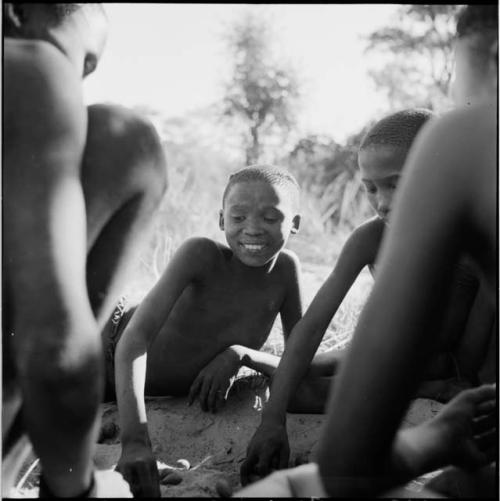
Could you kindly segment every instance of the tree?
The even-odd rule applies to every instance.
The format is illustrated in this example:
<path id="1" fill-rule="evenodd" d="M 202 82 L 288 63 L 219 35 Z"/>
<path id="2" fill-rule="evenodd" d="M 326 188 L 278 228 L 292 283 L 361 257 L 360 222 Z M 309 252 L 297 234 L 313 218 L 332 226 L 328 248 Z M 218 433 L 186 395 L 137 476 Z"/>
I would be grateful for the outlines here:
<path id="1" fill-rule="evenodd" d="M 398 10 L 394 25 L 383 28 L 372 33 L 367 38 L 366 54 L 384 54 L 386 63 L 383 67 L 372 68 L 369 72 L 377 87 L 386 93 L 392 109 L 399 109 L 407 107 L 421 106 L 440 111 L 447 108 L 451 104 L 448 95 L 448 91 L 453 69 L 453 39 L 455 31 L 455 17 L 461 5 L 440 5 L 403 5 Z"/>
<path id="2" fill-rule="evenodd" d="M 369 123 L 358 132 L 350 135 L 343 144 L 339 144 L 329 137 L 313 135 L 300 139 L 289 155 L 288 162 L 291 170 L 299 182 L 303 191 L 307 191 L 317 199 L 321 213 L 322 224 L 330 222 L 334 226 L 345 226 L 352 228 L 374 213 L 373 212 L 364 194 L 364 189 L 358 178 L 358 163 L 357 159 L 360 141 L 373 124 Z"/>
<path id="3" fill-rule="evenodd" d="M 274 58 L 270 48 L 271 36 L 270 27 L 263 19 L 252 13 L 248 12 L 232 26 L 226 37 L 233 64 L 231 81 L 227 85 L 223 105 L 223 115 L 233 117 L 242 121 L 247 166 L 260 161 L 263 151 L 263 144 L 266 136 L 288 133 L 295 121 L 294 105 L 299 95 L 297 80 L 293 69 L 285 63 Z"/>

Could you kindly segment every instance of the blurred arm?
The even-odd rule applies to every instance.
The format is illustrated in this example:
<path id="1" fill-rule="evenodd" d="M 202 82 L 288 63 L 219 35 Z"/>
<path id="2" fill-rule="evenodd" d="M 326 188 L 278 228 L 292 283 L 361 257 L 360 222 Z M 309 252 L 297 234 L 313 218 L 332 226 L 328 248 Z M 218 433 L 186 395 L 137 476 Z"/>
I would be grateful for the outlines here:
<path id="1" fill-rule="evenodd" d="M 51 45 L 41 42 L 29 42 L 11 45 L 6 43 L 4 86 L 4 121 L 5 125 L 3 171 L 4 191 L 3 208 L 4 264 L 7 278 L 13 325 L 9 356 L 14 357 L 23 397 L 23 415 L 29 435 L 43 468 L 43 478 L 51 491 L 60 496 L 75 496 L 89 488 L 92 471 L 91 459 L 96 435 L 97 414 L 102 392 L 101 342 L 88 299 L 85 276 L 86 258 L 86 222 L 85 205 L 80 180 L 80 171 L 87 125 L 79 78 L 64 57 Z"/>
<path id="2" fill-rule="evenodd" d="M 445 121 L 427 126 L 408 156 L 407 175 L 396 195 L 394 218 L 381 250 L 380 267 L 375 286 L 359 320 L 348 356 L 342 368 L 330 402 L 328 417 L 318 455 L 321 476 L 329 495 L 365 495 L 404 481 L 407 473 L 399 456 L 391 453 L 391 446 L 411 396 L 415 391 L 426 361 L 432 352 L 437 335 L 436 326 L 457 257 L 468 223 L 466 190 L 470 182 L 467 172 L 468 155 L 459 146 L 462 136 L 450 134 L 451 125 Z"/>

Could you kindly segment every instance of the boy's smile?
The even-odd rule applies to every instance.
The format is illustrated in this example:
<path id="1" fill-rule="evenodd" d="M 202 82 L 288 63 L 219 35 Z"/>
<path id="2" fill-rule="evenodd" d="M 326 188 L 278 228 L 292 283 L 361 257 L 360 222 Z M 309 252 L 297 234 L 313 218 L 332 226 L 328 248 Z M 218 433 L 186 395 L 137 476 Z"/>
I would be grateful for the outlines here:
<path id="1" fill-rule="evenodd" d="M 269 263 L 273 264 L 279 252 L 285 245 L 291 232 L 295 232 L 298 228 L 299 217 L 294 210 L 292 198 L 285 188 L 262 181 L 244 181 L 234 185 L 227 194 L 223 209 L 220 215 L 220 228 L 225 231 L 227 241 L 235 256 L 246 265 L 254 267 L 260 267 Z"/>

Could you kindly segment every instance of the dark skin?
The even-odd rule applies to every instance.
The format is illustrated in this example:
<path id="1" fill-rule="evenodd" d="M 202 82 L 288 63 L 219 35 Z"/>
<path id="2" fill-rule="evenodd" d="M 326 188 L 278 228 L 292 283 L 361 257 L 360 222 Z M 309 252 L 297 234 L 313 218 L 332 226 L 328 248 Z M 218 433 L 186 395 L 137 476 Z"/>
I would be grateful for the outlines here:
<path id="1" fill-rule="evenodd" d="M 309 471 L 308 475 L 314 486 L 304 496 L 319 492 L 331 497 L 372 497 L 430 471 L 452 464 L 472 472 L 495 459 L 498 453 L 498 417 L 496 385 L 486 385 L 459 393 L 434 419 L 413 428 L 399 429 L 400 423 L 421 379 L 425 366 L 436 346 L 438 319 L 451 284 L 454 269 L 462 255 L 467 255 L 475 264 L 481 275 L 484 296 L 492 308 L 496 307 L 498 253 L 497 248 L 497 69 L 496 52 L 491 48 L 489 63 L 478 69 L 476 52 L 470 50 L 471 38 L 467 37 L 457 43 L 457 79 L 455 98 L 461 108 L 448 114 L 426 127 L 414 146 L 407 161 L 408 174 L 395 201 L 395 216 L 381 250 L 378 279 L 358 323 L 348 357 L 343 364 L 330 400 L 326 423 L 319 441 L 317 460 L 319 471 Z M 279 489 L 271 490 L 270 477 L 240 493 L 248 496 L 271 495 L 287 495 L 282 484 L 290 485 L 294 470 L 275 473 L 280 480 Z M 391 491 L 390 497 L 402 497 L 402 491 Z"/>
<path id="2" fill-rule="evenodd" d="M 100 7 L 82 7 L 59 24 L 55 24 L 47 4 L 21 4 L 11 8 L 14 28 L 7 35 L 4 45 L 4 64 L 3 263 L 3 439 L 13 445 L 3 463 L 3 488 L 8 492 L 28 448 L 19 447 L 19 434 L 26 431 L 41 462 L 45 483 L 54 495 L 75 496 L 88 489 L 93 469 L 92 456 L 98 429 L 98 414 L 102 388 L 100 328 L 109 314 L 113 296 L 138 248 L 133 242 L 144 237 L 147 224 L 166 187 L 164 157 L 157 137 L 148 124 L 129 112 L 117 107 L 96 105 L 88 108 L 83 105 L 82 78 L 94 71 L 103 49 L 107 30 L 107 21 Z M 126 159 L 119 157 L 127 150 Z"/>
<path id="3" fill-rule="evenodd" d="M 242 365 L 257 368 L 273 356 L 258 351 L 267 339 L 277 315 L 281 316 L 285 338 L 302 315 L 298 276 L 298 262 L 294 255 L 283 249 L 289 234 L 298 230 L 299 216 L 294 213 L 292 200 L 285 190 L 261 181 L 238 182 L 228 192 L 221 215 L 220 226 L 225 232 L 229 247 L 204 238 L 196 238 L 186 241 L 174 256 L 159 281 L 137 309 L 124 331 L 116 350 L 116 390 L 122 434 L 122 454 L 118 466 L 130 483 L 135 496 L 159 495 L 158 473 L 147 430 L 144 395 L 188 395 L 191 401 L 198 397 L 203 410 L 215 411 L 224 401 L 231 379 Z"/>
<path id="4" fill-rule="evenodd" d="M 314 356 L 326 330 L 342 301 L 362 269 L 367 265 L 374 276 L 375 266 L 391 210 L 392 200 L 407 152 L 395 148 L 371 146 L 368 151 L 361 150 L 359 158 L 362 179 L 370 202 L 378 216 L 362 224 L 350 235 L 339 256 L 335 268 L 315 297 L 304 316 L 294 329 L 278 369 L 274 374 L 270 398 L 263 412 L 262 421 L 248 447 L 247 457 L 241 468 L 242 481 L 244 485 L 270 473 L 272 469 L 288 467 L 289 447 L 286 431 L 286 412 L 324 413 L 333 375 L 347 354 L 346 350 L 333 350 Z M 485 349 L 491 337 L 494 309 L 486 302 L 483 294 L 479 294 L 477 273 L 471 261 L 462 259 L 454 272 L 453 281 L 443 317 L 435 320 L 439 327 L 439 343 L 427 368 L 424 380 L 416 392 L 416 397 L 436 399 L 445 402 L 465 387 L 475 384 L 479 370 L 485 359 Z M 463 380 L 456 381 L 457 372 Z"/>

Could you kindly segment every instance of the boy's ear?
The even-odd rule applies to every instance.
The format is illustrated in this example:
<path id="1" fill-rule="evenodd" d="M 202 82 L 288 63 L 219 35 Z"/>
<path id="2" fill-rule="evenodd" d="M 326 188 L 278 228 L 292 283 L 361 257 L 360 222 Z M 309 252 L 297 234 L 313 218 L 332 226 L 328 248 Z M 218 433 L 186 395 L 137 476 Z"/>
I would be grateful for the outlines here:
<path id="1" fill-rule="evenodd" d="M 291 233 L 294 234 L 298 233 L 300 225 L 301 217 L 300 215 L 296 215 L 293 219 L 292 222 L 292 226 Z"/>
<path id="2" fill-rule="evenodd" d="M 224 231 L 224 220 L 223 211 L 222 208 L 219 212 L 219 226 L 220 230 Z"/>

